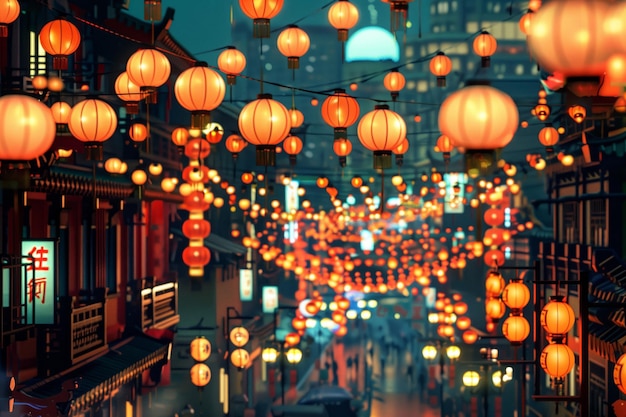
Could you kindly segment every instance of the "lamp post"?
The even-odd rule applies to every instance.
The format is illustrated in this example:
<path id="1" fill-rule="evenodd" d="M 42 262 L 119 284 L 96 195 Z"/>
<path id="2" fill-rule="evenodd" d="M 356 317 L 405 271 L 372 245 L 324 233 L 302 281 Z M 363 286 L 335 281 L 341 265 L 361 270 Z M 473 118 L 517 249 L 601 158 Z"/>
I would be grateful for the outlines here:
<path id="1" fill-rule="evenodd" d="M 492 368 L 501 366 L 498 362 L 498 349 L 484 347 L 480 349 L 480 354 L 485 361 L 481 362 L 480 367 L 480 372 L 473 370 L 469 370 L 464 373 L 462 379 L 464 386 L 478 390 L 482 394 L 483 410 L 483 417 L 489 417 L 489 407 L 490 379 L 492 385 L 500 391 L 504 383 L 512 380 L 513 376 L 513 367 L 506 367 L 504 374 L 500 368 L 492 372 Z"/>
<path id="2" fill-rule="evenodd" d="M 433 361 L 439 355 L 439 369 L 440 375 L 439 396 L 440 412 L 442 417 L 444 416 L 444 379 L 445 375 L 444 348 L 445 346 L 445 354 L 451 363 L 459 358 L 462 350 L 456 345 L 452 344 L 445 345 L 441 340 L 437 340 L 432 344 L 427 344 L 422 350 L 423 357 L 428 361 Z"/>
<path id="3" fill-rule="evenodd" d="M 303 354 L 301 350 L 295 347 L 289 347 L 283 342 L 277 343 L 278 349 L 274 346 L 269 346 L 263 349 L 262 354 L 263 360 L 267 363 L 276 363 L 277 360 L 280 360 L 279 367 L 280 365 L 281 381 L 281 405 L 285 405 L 285 362 L 287 362 L 291 365 L 296 365 L 301 361 Z"/>

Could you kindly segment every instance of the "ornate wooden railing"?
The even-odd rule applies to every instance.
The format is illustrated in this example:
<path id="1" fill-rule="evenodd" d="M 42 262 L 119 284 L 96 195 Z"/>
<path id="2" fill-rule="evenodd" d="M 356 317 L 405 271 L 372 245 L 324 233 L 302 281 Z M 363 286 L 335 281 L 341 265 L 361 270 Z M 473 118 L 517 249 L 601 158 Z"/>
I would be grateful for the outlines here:
<path id="1" fill-rule="evenodd" d="M 180 317 L 178 313 L 178 282 L 172 281 L 161 283 L 155 283 L 154 277 L 149 277 L 134 281 L 127 288 L 126 324 L 127 328 L 144 331 L 151 328 L 164 329 L 175 325 L 180 321 Z"/>

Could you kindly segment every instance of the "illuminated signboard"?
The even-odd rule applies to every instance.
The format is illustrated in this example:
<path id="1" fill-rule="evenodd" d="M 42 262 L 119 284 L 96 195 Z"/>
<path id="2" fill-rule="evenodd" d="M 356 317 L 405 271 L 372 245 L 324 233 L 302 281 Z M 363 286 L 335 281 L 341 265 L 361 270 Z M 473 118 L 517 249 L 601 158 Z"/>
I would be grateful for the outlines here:
<path id="1" fill-rule="evenodd" d="M 465 196 L 465 186 L 467 183 L 467 174 L 463 173 L 444 173 L 444 179 L 446 186 L 446 192 L 444 208 L 444 212 L 447 213 L 458 214 L 463 213 L 464 207 L 463 200 Z"/>
<path id="2" fill-rule="evenodd" d="M 285 186 L 285 209 L 287 213 L 295 213 L 300 207 L 298 191 L 299 187 L 299 182 L 296 180 L 292 180 Z M 298 239 L 298 223 L 295 221 L 289 221 L 284 227 L 284 238 L 292 244 Z"/>
<path id="3" fill-rule="evenodd" d="M 22 302 L 26 304 L 26 317 L 28 323 L 43 324 L 54 324 L 54 311 L 56 295 L 57 260 L 56 239 L 24 239 L 22 242 L 22 256 L 30 259 L 31 264 L 22 269 L 22 288 L 26 288 L 26 293 L 22 295 Z M 33 304 L 35 316 L 33 322 Z"/>
<path id="4" fill-rule="evenodd" d="M 278 306 L 278 286 L 264 286 L 262 290 L 262 305 L 264 313 L 273 313 Z"/>
<path id="5" fill-rule="evenodd" d="M 253 295 L 253 271 L 250 269 L 240 269 L 239 273 L 240 277 L 240 301 L 252 301 Z"/>

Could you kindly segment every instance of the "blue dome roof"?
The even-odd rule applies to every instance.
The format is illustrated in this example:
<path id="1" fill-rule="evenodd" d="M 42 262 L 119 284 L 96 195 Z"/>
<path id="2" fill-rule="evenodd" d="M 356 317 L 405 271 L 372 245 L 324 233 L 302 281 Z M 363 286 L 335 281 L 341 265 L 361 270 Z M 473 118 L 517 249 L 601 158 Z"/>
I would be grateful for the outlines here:
<path id="1" fill-rule="evenodd" d="M 360 29 L 350 36 L 346 44 L 345 58 L 346 62 L 359 61 L 381 61 L 390 60 L 395 62 L 399 61 L 400 55 L 400 48 L 393 34 L 384 28 L 376 26 L 370 26 Z"/>

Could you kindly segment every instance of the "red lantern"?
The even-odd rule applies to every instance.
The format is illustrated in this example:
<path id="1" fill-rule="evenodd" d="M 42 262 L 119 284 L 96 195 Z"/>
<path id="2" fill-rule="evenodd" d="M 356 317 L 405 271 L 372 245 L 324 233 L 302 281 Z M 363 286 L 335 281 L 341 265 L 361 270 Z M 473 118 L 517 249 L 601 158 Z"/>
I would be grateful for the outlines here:
<path id="1" fill-rule="evenodd" d="M 327 124 L 334 128 L 334 139 L 347 138 L 347 128 L 356 122 L 360 113 L 360 108 L 356 99 L 350 96 L 342 89 L 336 89 L 333 95 L 326 98 L 322 105 L 321 113 L 324 120 Z"/>
<path id="2" fill-rule="evenodd" d="M 302 317 L 295 317 L 292 321 L 292 327 L 297 331 L 305 330 L 306 328 L 306 318 Z"/>
<path id="3" fill-rule="evenodd" d="M 207 141 L 211 144 L 216 144 L 220 142 L 223 137 L 224 132 L 222 128 L 219 124 L 215 123 L 210 123 L 208 132 L 206 136 Z M 213 126 L 212 128 L 210 127 Z"/>
<path id="4" fill-rule="evenodd" d="M 186 143 L 184 153 L 188 158 L 196 160 L 207 158 L 210 153 L 211 149 L 210 144 L 206 139 L 202 138 L 193 138 Z"/>
<path id="5" fill-rule="evenodd" d="M 244 14 L 253 20 L 253 38 L 270 38 L 270 19 L 274 17 L 279 13 L 283 6 L 284 0 L 239 0 L 239 4 Z"/>
<path id="6" fill-rule="evenodd" d="M 475 331 L 470 329 L 465 331 L 464 332 L 462 336 L 463 341 L 467 344 L 471 344 L 475 343 L 478 339 L 478 333 Z"/>
<path id="7" fill-rule="evenodd" d="M 397 69 L 393 69 L 391 72 L 387 73 L 383 80 L 384 87 L 391 93 L 392 100 L 395 102 L 399 95 L 399 91 L 403 89 L 406 83 L 406 79 Z"/>
<path id="8" fill-rule="evenodd" d="M 329 23 L 338 31 L 338 40 L 344 42 L 348 39 L 348 31 L 354 27 L 357 23 L 359 18 L 359 13 L 358 8 L 347 0 L 338 0 L 329 8 L 328 17 Z"/>
<path id="9" fill-rule="evenodd" d="M 293 346 L 297 345 L 300 341 L 300 335 L 297 333 L 290 332 L 292 333 L 288 333 L 285 337 L 285 342 L 286 346 Z"/>
<path id="10" fill-rule="evenodd" d="M 442 52 L 438 52 L 431 60 L 429 66 L 431 73 L 437 77 L 437 86 L 442 87 L 446 87 L 446 76 L 451 72 L 452 68 L 452 61 Z"/>
<path id="11" fill-rule="evenodd" d="M 490 66 L 490 57 L 496 52 L 497 46 L 497 41 L 490 33 L 486 31 L 482 31 L 473 41 L 473 49 L 476 54 L 481 57 L 481 61 L 483 69 Z"/>
<path id="12" fill-rule="evenodd" d="M 211 206 L 205 199 L 205 194 L 201 191 L 194 191 L 187 195 L 184 199 L 184 208 L 189 211 L 206 211 Z"/>
<path id="13" fill-rule="evenodd" d="M 78 103 L 73 107 L 68 124 L 69 129 L 73 136 L 80 141 L 85 143 L 85 148 L 88 152 L 88 159 L 99 160 L 103 159 L 102 148 L 102 142 L 106 141 L 115 133 L 117 126 L 117 116 L 115 110 L 107 103 L 98 99 L 87 99 Z"/>
<path id="14" fill-rule="evenodd" d="M 202 267 L 206 265 L 210 262 L 211 256 L 209 249 L 203 246 L 188 246 L 183 250 L 182 257 L 184 263 L 191 268 L 198 268 Z"/>
<path id="15" fill-rule="evenodd" d="M 187 219 L 183 224 L 182 229 L 183 235 L 189 239 L 203 239 L 209 236 L 211 232 L 211 227 L 210 223 L 206 220 L 202 219 Z"/>
<path id="16" fill-rule="evenodd" d="M 260 94 L 257 99 L 244 106 L 240 113 L 238 121 L 239 129 L 242 135 L 247 141 L 256 146 L 257 153 L 256 158 L 257 165 L 275 165 L 275 147 L 288 135 L 290 128 L 290 117 L 287 109 L 280 102 L 273 100 L 271 95 L 267 94 Z"/>
<path id="17" fill-rule="evenodd" d="M 361 119 L 358 125 L 357 131 L 360 142 L 368 149 L 374 152 L 374 169 L 382 169 L 391 167 L 391 152 L 396 147 L 406 138 L 406 125 L 402 117 L 398 114 L 390 110 L 387 105 L 376 105 L 374 110 L 364 115 Z"/>
<path id="18" fill-rule="evenodd" d="M 277 39 L 277 45 L 280 52 L 282 54 L 288 58 L 288 69 L 295 69 L 299 68 L 299 58 L 306 54 L 308 52 L 310 45 L 310 39 L 307 33 L 296 25 L 290 25 L 280 33 Z"/>
<path id="19" fill-rule="evenodd" d="M 495 227 L 502 225 L 504 221 L 504 215 L 502 209 L 493 207 L 486 210 L 484 214 L 484 219 L 486 224 L 490 226 Z"/>
<path id="20" fill-rule="evenodd" d="M 492 249 L 485 252 L 484 257 L 484 261 L 487 266 L 491 267 L 495 267 L 503 265 L 505 260 L 504 253 L 500 250 L 496 249 Z"/>
<path id="21" fill-rule="evenodd" d="M 246 63 L 246 59 L 244 54 L 233 46 L 228 46 L 218 57 L 217 63 L 220 70 L 227 75 L 227 81 L 230 86 L 236 84 L 236 77 L 245 69 Z"/>
<path id="22" fill-rule="evenodd" d="M 615 367 L 613 373 L 613 380 L 617 387 L 622 393 L 626 394 L 626 354 L 622 354 L 616 362 Z"/>
<path id="23" fill-rule="evenodd" d="M 337 299 L 336 298 L 337 308 L 344 311 L 348 310 L 350 306 L 350 302 L 347 298 L 343 297 L 339 297 Z"/>
<path id="24" fill-rule="evenodd" d="M 11 24 L 19 17 L 20 11 L 20 3 L 16 0 L 7 0 L 0 2 L 0 38 L 6 38 L 8 35 L 8 29 L 7 25 Z"/>
<path id="25" fill-rule="evenodd" d="M 45 153 L 52 145 L 54 141 L 56 130 L 55 122 L 49 108 L 39 101 L 26 95 L 5 95 L 0 98 L 0 159 L 6 162 L 11 160 L 18 161 L 27 161 L 37 158 Z"/>
<path id="26" fill-rule="evenodd" d="M 174 88 L 175 95 L 177 100 L 181 106 L 192 113 L 191 124 L 191 129 L 204 129 L 210 121 L 210 112 L 222 103 L 225 93 L 225 84 L 223 78 L 215 71 L 209 68 L 205 62 L 197 62 L 195 66 L 184 71 L 178 76 Z"/>
<path id="27" fill-rule="evenodd" d="M 196 183 L 200 182 L 205 183 L 209 182 L 209 169 L 205 164 L 200 166 L 188 166 L 184 168 L 182 172 L 182 176 L 183 180 L 189 183 Z"/>
<path id="28" fill-rule="evenodd" d="M 58 19 L 47 23 L 40 31 L 39 38 L 41 45 L 46 52 L 53 56 L 53 69 L 58 70 L 67 70 L 68 66 L 68 56 L 74 53 L 79 47 L 81 39 L 81 35 L 76 26 L 65 19 Z"/>

